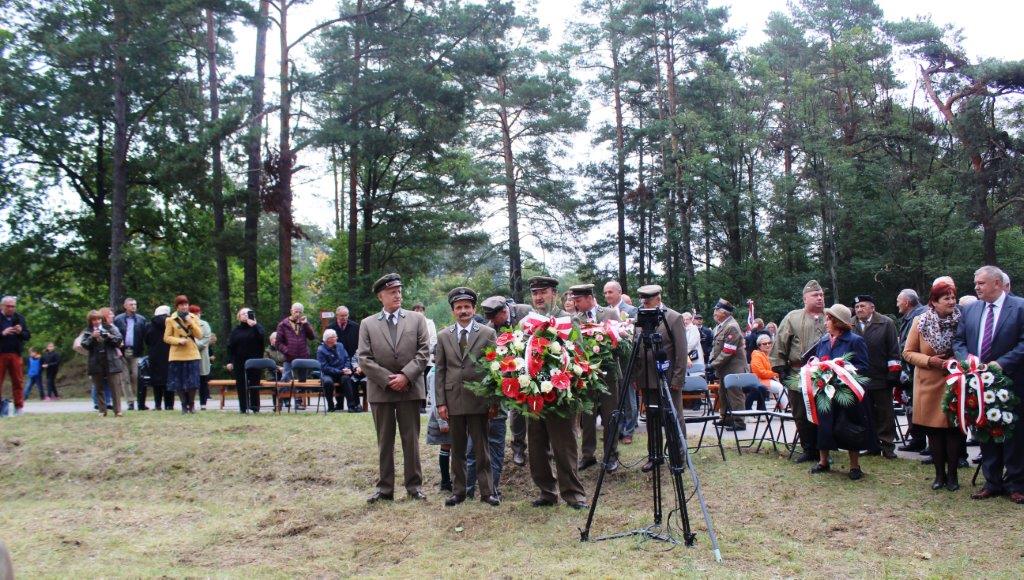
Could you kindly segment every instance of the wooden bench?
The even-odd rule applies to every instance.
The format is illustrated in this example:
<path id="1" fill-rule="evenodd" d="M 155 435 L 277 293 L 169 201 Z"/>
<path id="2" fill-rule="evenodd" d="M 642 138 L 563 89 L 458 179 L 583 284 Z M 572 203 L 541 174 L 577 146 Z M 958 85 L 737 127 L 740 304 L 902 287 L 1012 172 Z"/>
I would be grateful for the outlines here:
<path id="1" fill-rule="evenodd" d="M 220 409 L 224 409 L 225 405 L 227 390 L 234 390 L 237 398 L 237 385 L 235 380 L 224 379 L 209 380 L 210 389 L 219 388 L 220 392 Z M 249 388 L 258 390 L 257 396 L 264 391 L 269 391 L 273 396 L 280 390 L 290 385 L 290 382 L 284 382 L 270 381 L 262 380 L 258 387 L 252 386 Z M 313 382 L 319 385 L 319 381 L 306 381 Z"/>

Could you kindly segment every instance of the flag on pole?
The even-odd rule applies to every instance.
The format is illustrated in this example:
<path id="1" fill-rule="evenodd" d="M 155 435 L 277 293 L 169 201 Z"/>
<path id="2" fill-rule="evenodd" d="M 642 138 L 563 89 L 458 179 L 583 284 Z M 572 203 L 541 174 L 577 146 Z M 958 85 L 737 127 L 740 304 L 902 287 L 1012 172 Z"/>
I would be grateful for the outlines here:
<path id="1" fill-rule="evenodd" d="M 747 332 L 751 331 L 753 328 L 755 317 L 755 304 L 752 299 L 748 299 L 747 302 L 748 309 L 747 324 Z"/>

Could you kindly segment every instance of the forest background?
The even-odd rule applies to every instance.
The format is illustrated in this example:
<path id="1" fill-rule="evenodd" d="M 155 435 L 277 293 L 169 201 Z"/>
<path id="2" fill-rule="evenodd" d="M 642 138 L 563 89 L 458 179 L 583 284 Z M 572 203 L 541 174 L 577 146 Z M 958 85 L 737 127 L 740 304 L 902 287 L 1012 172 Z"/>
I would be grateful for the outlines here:
<path id="1" fill-rule="evenodd" d="M 89 309 L 135 297 L 145 315 L 182 292 L 201 305 L 214 330 L 225 337 L 238 307 L 249 306 L 271 327 L 298 300 L 315 312 L 346 303 L 358 319 L 378 308 L 368 287 L 381 273 L 401 272 L 409 301 L 423 301 L 439 324 L 450 320 L 443 293 L 456 284 L 523 299 L 523 279 L 545 272 L 568 282 L 622 280 L 628 292 L 645 283 L 661 283 L 672 308 L 706 312 L 717 298 L 756 301 L 758 315 L 775 320 L 799 304 L 799 291 L 809 277 L 821 280 L 830 303 L 871 292 L 888 313 L 900 288 L 926 289 L 934 277 L 949 273 L 967 293 L 975 267 L 998 263 L 1016 280 L 1024 273 L 1022 184 L 1024 62 L 1015 59 L 1016 38 L 1005 38 L 1006 58 L 972 54 L 955 26 L 926 18 L 892 19 L 872 0 L 801 0 L 784 5 L 757 25 L 757 42 L 744 42 L 729 13 L 745 8 L 698 0 L 581 0 L 554 35 L 539 18 L 551 4 L 502 1 L 298 0 L 0 0 L 0 293 L 16 295 L 40 345 L 51 339 L 68 347 Z M 1000 2 L 980 2 L 970 10 L 1013 21 Z"/>

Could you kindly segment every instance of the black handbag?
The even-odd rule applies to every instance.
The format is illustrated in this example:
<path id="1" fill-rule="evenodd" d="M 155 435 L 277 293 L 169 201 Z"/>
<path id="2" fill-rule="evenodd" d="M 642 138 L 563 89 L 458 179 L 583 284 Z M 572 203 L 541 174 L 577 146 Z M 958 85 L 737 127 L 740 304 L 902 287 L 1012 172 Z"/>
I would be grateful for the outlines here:
<path id="1" fill-rule="evenodd" d="M 866 450 L 873 448 L 872 441 L 875 436 L 867 421 L 862 407 L 858 404 L 854 404 L 848 407 L 841 407 L 833 403 L 835 410 L 835 417 L 832 436 L 839 448 L 853 451 Z"/>

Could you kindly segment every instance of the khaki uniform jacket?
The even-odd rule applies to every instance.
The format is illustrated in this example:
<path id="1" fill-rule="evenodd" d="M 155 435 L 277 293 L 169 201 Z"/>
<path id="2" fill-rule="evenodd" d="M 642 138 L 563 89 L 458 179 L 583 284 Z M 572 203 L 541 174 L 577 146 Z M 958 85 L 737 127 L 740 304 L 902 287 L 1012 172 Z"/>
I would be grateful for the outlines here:
<path id="1" fill-rule="evenodd" d="M 509 313 L 509 318 L 505 325 L 512 328 L 516 328 L 521 320 L 528 314 L 533 311 L 529 305 L 515 303 L 517 304 L 508 305 Z M 495 330 L 501 330 L 494 327 L 493 322 L 488 322 L 487 325 L 488 326 Z"/>
<path id="2" fill-rule="evenodd" d="M 670 367 L 666 375 L 669 380 L 669 387 L 674 390 L 681 390 L 685 380 L 688 363 L 688 349 L 685 326 L 681 314 L 667 307 L 661 306 L 665 320 L 660 323 L 657 330 L 662 338 L 662 347 L 667 354 Z M 637 383 L 641 389 L 656 389 L 658 377 L 654 352 L 647 352 L 646 369 L 646 376 L 644 372 L 644 345 L 637 346 L 642 350 L 637 356 L 634 371 Z"/>
<path id="3" fill-rule="evenodd" d="M 735 319 L 730 316 L 716 327 L 712 350 L 710 356 L 711 360 L 710 364 L 715 370 L 717 376 L 721 379 L 730 374 L 743 373 L 748 372 L 745 349 L 745 338 L 739 325 Z"/>
<path id="4" fill-rule="evenodd" d="M 478 381 L 483 378 L 477 367 L 477 362 L 486 346 L 495 342 L 497 333 L 491 328 L 473 321 L 471 325 L 468 340 L 469 348 L 464 356 L 461 351 L 458 334 L 461 328 L 456 324 L 445 328 L 438 334 L 435 355 L 435 396 L 437 406 L 447 406 L 449 415 L 487 414 L 492 402 L 475 394 L 465 387 L 465 383 Z"/>
<path id="5" fill-rule="evenodd" d="M 388 403 L 412 400 L 424 400 L 426 396 L 424 382 L 420 379 L 425 369 L 429 355 L 429 338 L 425 316 L 416 312 L 398 309 L 399 320 L 396 331 L 397 343 L 393 345 L 386 317 L 383 312 L 365 318 L 360 322 L 358 352 L 359 364 L 367 378 L 367 398 L 369 403 Z M 400 392 L 388 388 L 388 375 L 403 373 L 409 380 L 408 390 Z"/>
<path id="6" fill-rule="evenodd" d="M 169 362 L 200 360 L 201 356 L 196 341 L 204 336 L 197 317 L 190 314 L 186 322 L 179 323 L 179 316 L 176 310 L 174 313 L 166 318 L 163 339 L 164 343 L 170 345 L 168 358 Z M 186 339 L 185 344 L 179 344 L 182 338 Z"/>
<path id="7" fill-rule="evenodd" d="M 779 326 L 770 355 L 770 360 L 773 367 L 785 367 L 789 369 L 802 366 L 801 357 L 803 353 L 816 346 L 825 332 L 825 313 L 820 314 L 816 319 L 812 316 L 805 313 L 804 309 L 798 309 L 790 312 L 785 316 Z"/>

